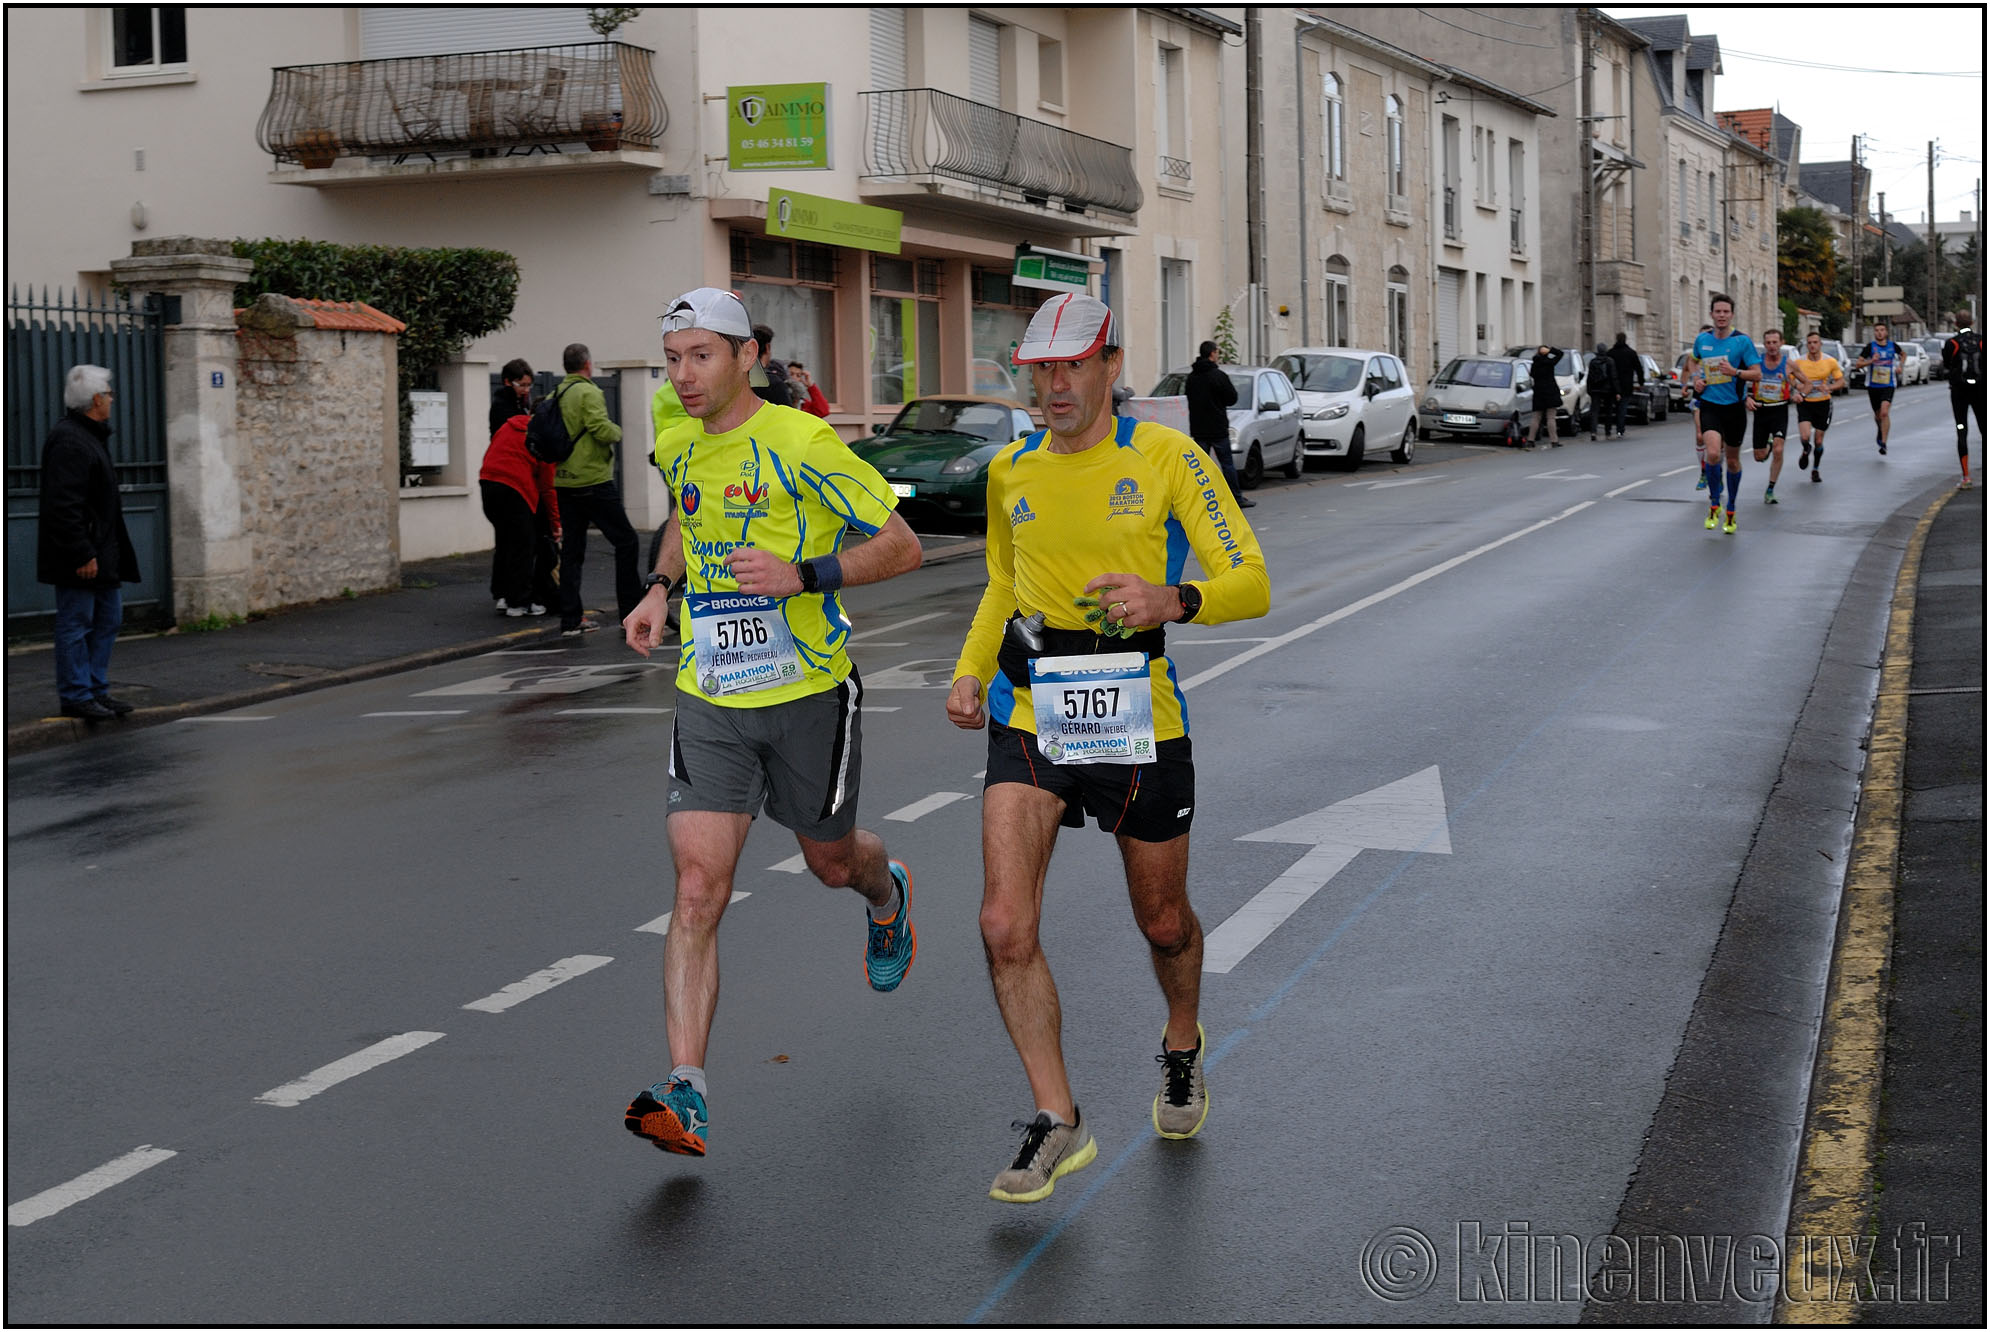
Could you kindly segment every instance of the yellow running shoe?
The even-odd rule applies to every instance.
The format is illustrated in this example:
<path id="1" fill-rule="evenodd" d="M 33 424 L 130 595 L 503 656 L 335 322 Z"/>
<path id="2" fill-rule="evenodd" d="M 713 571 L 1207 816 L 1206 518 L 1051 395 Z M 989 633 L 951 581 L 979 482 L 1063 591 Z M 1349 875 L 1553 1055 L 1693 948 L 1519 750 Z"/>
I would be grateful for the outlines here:
<path id="1" fill-rule="evenodd" d="M 1734 510 L 1729 510 L 1726 514 L 1723 529 L 1724 533 L 1730 535 L 1735 534 L 1737 530 L 1736 516 Z"/>
<path id="2" fill-rule="evenodd" d="M 1704 526 L 1708 530 L 1713 530 L 1719 525 L 1721 511 L 1718 506 L 1710 507 Z"/>
<path id="3" fill-rule="evenodd" d="M 1053 1124 L 1048 1114 L 1040 1111 L 1030 1123 L 1018 1122 L 1013 1126 L 1023 1132 L 1023 1141 L 1013 1164 L 996 1176 L 988 1195 L 995 1200 L 1013 1203 L 1033 1203 L 1051 1195 L 1056 1179 L 1092 1163 L 1096 1156 L 1095 1140 L 1082 1126 L 1082 1112 L 1074 1105 L 1075 1124 Z"/>
<path id="4" fill-rule="evenodd" d="M 1163 1035 L 1163 1052 L 1155 1058 L 1164 1068 L 1163 1085 L 1153 1102 L 1152 1119 L 1157 1133 L 1167 1139 L 1186 1139 L 1194 1136 L 1203 1125 L 1209 1111 L 1209 1098 L 1203 1074 L 1203 1056 L 1207 1040 L 1199 1021 L 1197 1047 L 1188 1051 L 1167 1050 L 1165 1028 Z"/>

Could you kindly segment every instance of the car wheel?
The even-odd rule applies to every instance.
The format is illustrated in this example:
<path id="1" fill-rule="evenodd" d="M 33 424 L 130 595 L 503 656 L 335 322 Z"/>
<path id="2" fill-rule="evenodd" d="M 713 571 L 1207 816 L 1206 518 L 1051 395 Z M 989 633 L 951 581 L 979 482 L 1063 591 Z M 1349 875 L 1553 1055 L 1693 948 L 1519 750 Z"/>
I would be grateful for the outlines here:
<path id="1" fill-rule="evenodd" d="M 1303 449 L 1300 441 L 1294 440 L 1292 454 L 1283 467 L 1284 475 L 1289 479 L 1298 480 L 1303 470 Z"/>
<path id="2" fill-rule="evenodd" d="M 1416 424 L 1413 417 L 1407 424 L 1399 447 L 1392 452 L 1392 460 L 1399 464 L 1407 464 L 1411 462 L 1414 455 L 1416 435 Z"/>
<path id="3" fill-rule="evenodd" d="M 1261 447 L 1253 442 L 1244 465 L 1239 471 L 1240 488 L 1244 490 L 1256 489 L 1262 482 L 1264 470 Z"/>
<path id="4" fill-rule="evenodd" d="M 1365 426 L 1357 425 L 1349 444 L 1347 454 L 1339 461 L 1341 469 L 1347 471 L 1357 470 L 1363 460 L 1365 448 Z"/>

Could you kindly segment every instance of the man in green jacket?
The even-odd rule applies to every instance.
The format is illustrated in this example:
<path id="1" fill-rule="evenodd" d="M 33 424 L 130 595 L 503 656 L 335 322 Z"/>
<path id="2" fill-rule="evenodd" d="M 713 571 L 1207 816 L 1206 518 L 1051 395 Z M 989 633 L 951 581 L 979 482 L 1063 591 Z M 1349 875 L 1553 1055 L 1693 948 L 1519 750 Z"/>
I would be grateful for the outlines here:
<path id="1" fill-rule="evenodd" d="M 600 626 L 584 617 L 580 586 L 589 523 L 597 527 L 613 546 L 618 617 L 626 617 L 643 597 L 638 565 L 639 540 L 628 519 L 614 478 L 613 446 L 621 441 L 621 428 L 608 416 L 603 393 L 592 381 L 591 353 L 585 344 L 567 345 L 562 356 L 566 377 L 557 388 L 562 418 L 575 445 L 571 454 L 556 470 L 555 481 L 564 531 L 560 572 L 561 634 L 572 637 Z"/>

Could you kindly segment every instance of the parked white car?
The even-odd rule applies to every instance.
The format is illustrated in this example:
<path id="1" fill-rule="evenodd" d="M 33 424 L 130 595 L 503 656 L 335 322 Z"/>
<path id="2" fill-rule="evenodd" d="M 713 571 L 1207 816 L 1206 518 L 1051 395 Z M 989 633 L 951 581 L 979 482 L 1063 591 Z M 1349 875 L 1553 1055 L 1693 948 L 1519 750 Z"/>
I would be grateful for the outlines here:
<path id="1" fill-rule="evenodd" d="M 1925 384 L 1930 379 L 1930 359 L 1925 348 L 1917 341 L 1903 339 L 1899 344 L 1906 359 L 1902 367 L 1901 379 L 1902 385 Z"/>
<path id="2" fill-rule="evenodd" d="M 1289 478 L 1299 477 L 1302 463 L 1299 447 L 1299 401 L 1289 381 L 1279 370 L 1265 367 L 1224 365 L 1220 367 L 1236 389 L 1237 401 L 1227 412 L 1233 463 L 1241 490 L 1256 489 L 1268 467 L 1281 467 Z M 1166 374 L 1154 387 L 1151 397 L 1171 397 L 1184 395 L 1188 371 L 1186 367 Z"/>
<path id="3" fill-rule="evenodd" d="M 1388 449 L 1393 460 L 1402 464 L 1412 460 L 1419 428 L 1415 391 L 1401 362 L 1393 354 L 1371 350 L 1319 347 L 1294 347 L 1273 358 L 1271 366 L 1284 372 L 1299 394 L 1303 459 L 1332 460 L 1347 471 L 1357 468 L 1370 449 Z"/>

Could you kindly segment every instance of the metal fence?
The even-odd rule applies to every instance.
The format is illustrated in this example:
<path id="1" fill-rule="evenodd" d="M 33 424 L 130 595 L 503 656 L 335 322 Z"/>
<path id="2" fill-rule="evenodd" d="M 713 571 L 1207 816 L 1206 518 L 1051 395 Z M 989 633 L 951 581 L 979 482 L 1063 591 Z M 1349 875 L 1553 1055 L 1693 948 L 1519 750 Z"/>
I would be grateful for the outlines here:
<path id="1" fill-rule="evenodd" d="M 43 287 L 40 298 L 11 289 L 5 338 L 4 442 L 6 462 L 6 611 L 9 619 L 53 613 L 54 590 L 35 581 L 41 452 L 50 428 L 64 415 L 63 392 L 68 369 L 79 364 L 96 364 L 111 370 L 114 390 L 109 448 L 118 472 L 126 520 L 138 553 L 144 581 L 125 590 L 125 604 L 135 607 L 169 600 L 164 591 L 170 587 L 162 316 L 158 309 L 71 291 L 67 297 Z"/>
<path id="2" fill-rule="evenodd" d="M 621 43 L 601 42 L 274 68 L 271 92 L 257 127 L 257 142 L 280 163 L 327 165 L 338 156 L 394 157 L 558 151 L 564 146 L 655 148 L 668 125 L 668 109 L 653 79 L 653 51 Z"/>
<path id="3" fill-rule="evenodd" d="M 1143 194 L 1133 166 L 1131 149 L 933 89 L 925 88 L 866 92 L 865 175 L 871 178 L 906 179 L 932 175 L 1002 189 L 1040 206 L 1060 206 L 1075 213 L 1095 208 L 1130 218 L 1142 206 Z"/>

